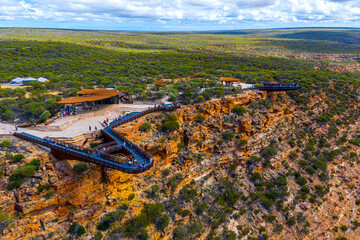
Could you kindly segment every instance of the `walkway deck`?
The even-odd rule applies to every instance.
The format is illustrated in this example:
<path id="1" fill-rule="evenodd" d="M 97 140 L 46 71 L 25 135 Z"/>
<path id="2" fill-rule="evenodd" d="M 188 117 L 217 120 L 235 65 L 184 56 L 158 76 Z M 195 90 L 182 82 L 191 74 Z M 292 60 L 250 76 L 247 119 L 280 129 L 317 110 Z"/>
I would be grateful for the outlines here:
<path id="1" fill-rule="evenodd" d="M 119 132 L 115 130 L 116 127 L 134 120 L 150 113 L 161 111 L 171 111 L 180 107 L 179 105 L 168 105 L 164 106 L 151 108 L 142 112 L 134 112 L 124 116 L 122 119 L 111 122 L 109 126 L 103 129 L 105 134 L 114 141 L 116 141 L 118 146 L 124 146 L 131 154 L 129 160 L 136 160 L 136 164 L 131 164 L 126 161 L 117 161 L 111 154 L 108 158 L 106 154 L 99 151 L 93 151 L 76 145 L 65 143 L 67 142 L 56 141 L 49 138 L 40 138 L 27 133 L 14 133 L 14 135 L 25 140 L 33 142 L 44 146 L 50 148 L 55 155 L 70 157 L 72 157 L 67 159 L 74 159 L 91 163 L 128 173 L 140 173 L 150 169 L 153 165 L 153 160 L 151 155 L 129 140 Z M 105 150 L 107 146 L 104 144 Z"/>

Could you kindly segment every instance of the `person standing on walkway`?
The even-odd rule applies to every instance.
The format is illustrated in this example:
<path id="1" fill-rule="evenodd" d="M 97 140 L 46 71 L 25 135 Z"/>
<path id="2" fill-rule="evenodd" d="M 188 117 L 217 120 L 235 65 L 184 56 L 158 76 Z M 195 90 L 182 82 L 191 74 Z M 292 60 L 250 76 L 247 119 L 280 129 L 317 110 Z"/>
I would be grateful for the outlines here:
<path id="1" fill-rule="evenodd" d="M 34 124 L 35 129 L 37 125 L 35 121 Z"/>
<path id="2" fill-rule="evenodd" d="M 15 127 L 15 131 L 18 131 L 18 128 L 16 124 Z"/>
<path id="3" fill-rule="evenodd" d="M 89 130 L 91 133 L 91 126 L 89 124 Z"/>
<path id="4" fill-rule="evenodd" d="M 95 126 L 95 130 L 97 130 L 97 126 Z"/>

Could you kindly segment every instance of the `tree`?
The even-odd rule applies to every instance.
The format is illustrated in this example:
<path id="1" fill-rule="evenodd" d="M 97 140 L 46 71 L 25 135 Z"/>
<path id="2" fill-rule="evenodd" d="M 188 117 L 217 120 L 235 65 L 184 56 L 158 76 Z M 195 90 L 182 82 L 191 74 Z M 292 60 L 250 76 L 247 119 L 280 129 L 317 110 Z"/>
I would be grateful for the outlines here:
<path id="1" fill-rule="evenodd" d="M 45 110 L 40 116 L 40 118 L 42 121 L 46 121 L 46 119 L 50 118 L 51 114 L 49 110 Z"/>
<path id="2" fill-rule="evenodd" d="M 15 116 L 14 115 L 12 111 L 8 109 L 8 111 L 7 109 L 3 115 L 6 119 L 11 119 Z"/>

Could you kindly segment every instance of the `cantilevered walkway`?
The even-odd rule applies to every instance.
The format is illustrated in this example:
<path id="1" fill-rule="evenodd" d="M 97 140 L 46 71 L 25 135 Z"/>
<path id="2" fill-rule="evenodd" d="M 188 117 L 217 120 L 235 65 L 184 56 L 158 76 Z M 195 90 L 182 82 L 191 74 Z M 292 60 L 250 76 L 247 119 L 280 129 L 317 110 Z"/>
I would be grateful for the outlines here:
<path id="1" fill-rule="evenodd" d="M 262 91 L 272 92 L 279 91 L 289 91 L 298 90 L 302 88 L 302 86 L 301 84 L 297 84 L 279 83 L 263 83 L 259 86 L 255 86 L 254 88 Z"/>
<path id="2" fill-rule="evenodd" d="M 95 148 L 89 149 L 73 144 L 49 138 L 40 138 L 27 133 L 14 133 L 14 135 L 25 140 L 50 148 L 55 158 L 62 159 L 72 159 L 91 163 L 128 173 L 140 173 L 150 169 L 153 165 L 153 159 L 151 155 L 129 140 L 125 136 L 115 129 L 121 125 L 125 124 L 150 113 L 162 111 L 171 111 L 180 107 L 180 106 L 176 104 L 174 105 L 158 106 L 138 113 L 134 112 L 123 116 L 120 120 L 116 120 L 110 123 L 110 125 L 102 130 L 102 133 L 106 139 L 106 143 L 102 144 Z M 119 151 L 125 153 L 126 157 L 120 158 L 110 154 L 110 153 Z"/>

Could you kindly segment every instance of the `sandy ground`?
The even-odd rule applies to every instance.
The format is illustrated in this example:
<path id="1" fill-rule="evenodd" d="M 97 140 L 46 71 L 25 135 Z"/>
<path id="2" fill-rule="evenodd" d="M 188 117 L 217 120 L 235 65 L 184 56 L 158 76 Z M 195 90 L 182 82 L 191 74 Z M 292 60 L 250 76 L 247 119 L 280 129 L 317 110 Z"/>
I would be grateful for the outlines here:
<path id="1" fill-rule="evenodd" d="M 60 126 L 66 124 L 71 121 L 73 121 L 73 124 L 61 131 L 44 131 L 33 127 L 27 128 L 19 128 L 17 132 L 24 132 L 40 137 L 50 136 L 51 137 L 73 137 L 82 133 L 89 133 L 89 125 L 92 131 L 97 127 L 98 130 L 103 128 L 99 122 L 103 122 L 107 117 L 111 122 L 115 115 L 118 116 L 131 112 L 140 112 L 147 109 L 153 105 L 133 104 L 120 104 L 116 105 L 103 105 L 100 110 L 86 111 L 82 112 L 77 115 L 73 116 L 68 116 L 58 119 L 53 123 L 47 126 Z M 15 128 L 14 125 L 0 123 L 0 134 L 9 134 L 15 132 Z"/>

